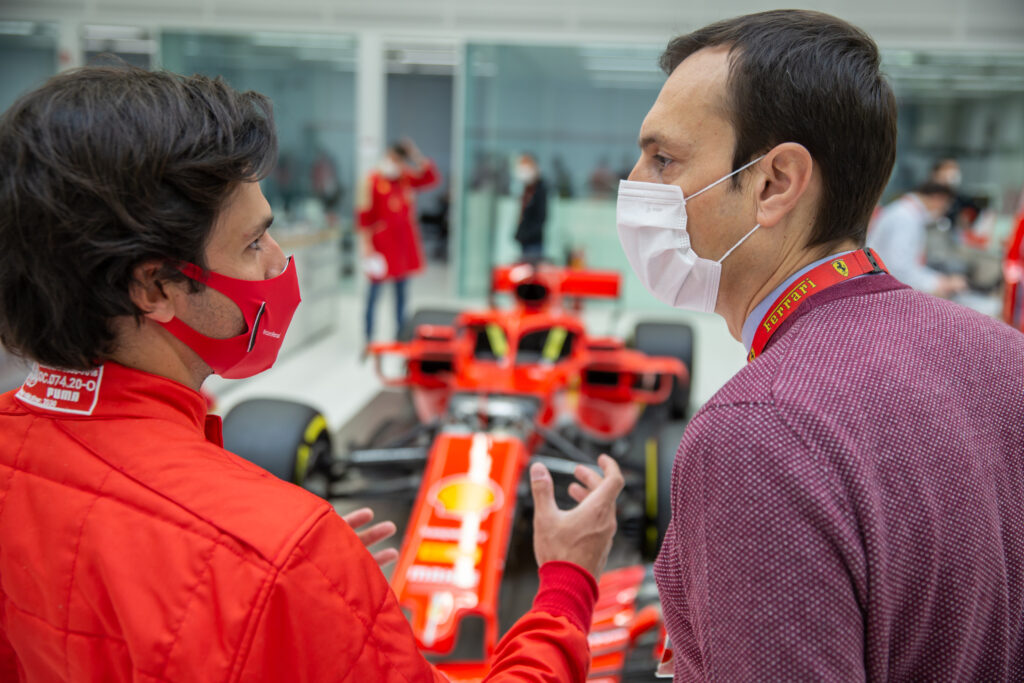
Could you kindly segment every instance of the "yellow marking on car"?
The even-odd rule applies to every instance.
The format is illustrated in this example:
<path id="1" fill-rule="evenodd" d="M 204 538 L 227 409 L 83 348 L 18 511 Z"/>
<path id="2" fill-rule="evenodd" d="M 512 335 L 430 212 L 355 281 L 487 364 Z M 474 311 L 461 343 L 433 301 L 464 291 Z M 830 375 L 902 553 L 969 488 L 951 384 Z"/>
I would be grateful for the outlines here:
<path id="1" fill-rule="evenodd" d="M 555 326 L 549 332 L 542 353 L 542 357 L 546 360 L 553 363 L 558 360 L 563 350 L 568 334 L 567 329 L 561 326 Z"/>
<path id="2" fill-rule="evenodd" d="M 462 554 L 457 543 L 424 540 L 421 543 L 416 554 L 417 561 L 434 564 L 453 564 Z M 474 565 L 479 563 L 482 558 L 482 549 L 478 546 L 473 551 Z"/>
<path id="3" fill-rule="evenodd" d="M 297 449 L 293 483 L 300 484 L 303 482 L 309 465 L 310 453 L 310 446 L 302 443 Z"/>
<path id="4" fill-rule="evenodd" d="M 646 492 L 646 511 L 649 519 L 655 519 L 658 511 L 658 483 L 657 479 L 658 465 L 658 445 L 656 439 L 652 438 L 648 438 L 645 444 L 646 466 L 646 480 L 645 484 Z"/>
<path id="5" fill-rule="evenodd" d="M 465 479 L 445 486 L 438 493 L 437 498 L 447 511 L 457 513 L 481 513 L 495 503 L 496 497 L 491 488 L 487 485 Z"/>
<path id="6" fill-rule="evenodd" d="M 485 328 L 485 331 L 493 353 L 498 358 L 505 358 L 508 353 L 508 342 L 503 328 L 499 325 L 495 323 L 488 323 Z"/>
<path id="7" fill-rule="evenodd" d="M 327 423 L 323 416 L 318 414 L 307 426 L 304 432 L 303 439 L 303 443 L 298 446 L 296 454 L 296 459 L 293 482 L 300 485 L 307 475 L 311 453 L 311 447 L 327 428 Z"/>

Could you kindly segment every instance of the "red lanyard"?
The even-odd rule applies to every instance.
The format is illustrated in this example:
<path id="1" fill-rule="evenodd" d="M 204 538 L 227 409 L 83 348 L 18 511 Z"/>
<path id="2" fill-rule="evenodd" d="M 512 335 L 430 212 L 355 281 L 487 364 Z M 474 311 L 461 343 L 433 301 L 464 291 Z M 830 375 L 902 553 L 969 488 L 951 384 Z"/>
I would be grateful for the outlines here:
<path id="1" fill-rule="evenodd" d="M 821 292 L 833 285 L 861 275 L 883 273 L 888 272 L 883 262 L 874 251 L 866 248 L 830 260 L 815 267 L 800 278 L 773 303 L 755 333 L 748 358 L 748 362 L 761 354 L 771 337 L 802 303 L 812 296 Z"/>

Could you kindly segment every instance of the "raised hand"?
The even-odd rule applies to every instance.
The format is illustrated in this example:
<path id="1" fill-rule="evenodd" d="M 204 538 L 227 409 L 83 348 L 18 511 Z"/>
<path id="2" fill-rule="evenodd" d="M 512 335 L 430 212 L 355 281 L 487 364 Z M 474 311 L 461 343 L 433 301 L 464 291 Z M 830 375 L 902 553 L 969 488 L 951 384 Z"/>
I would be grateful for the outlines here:
<path id="1" fill-rule="evenodd" d="M 392 521 L 386 521 L 375 524 L 362 531 L 357 530 L 373 521 L 374 514 L 371 508 L 361 508 L 341 516 L 356 532 L 359 539 L 368 550 L 374 545 L 394 535 L 398 529 Z M 371 553 L 378 566 L 384 566 L 398 559 L 398 550 L 393 548 L 387 548 Z"/>
<path id="2" fill-rule="evenodd" d="M 538 462 L 530 467 L 531 487 L 535 505 L 534 524 L 534 548 L 538 565 L 554 560 L 573 562 L 587 570 L 596 578 L 603 571 L 617 526 L 615 501 L 625 482 L 616 461 L 603 454 L 597 461 L 604 475 L 579 465 L 574 473 L 578 481 L 570 485 L 569 494 L 579 505 L 569 510 L 559 510 L 554 498 L 553 482 L 549 470 Z"/>

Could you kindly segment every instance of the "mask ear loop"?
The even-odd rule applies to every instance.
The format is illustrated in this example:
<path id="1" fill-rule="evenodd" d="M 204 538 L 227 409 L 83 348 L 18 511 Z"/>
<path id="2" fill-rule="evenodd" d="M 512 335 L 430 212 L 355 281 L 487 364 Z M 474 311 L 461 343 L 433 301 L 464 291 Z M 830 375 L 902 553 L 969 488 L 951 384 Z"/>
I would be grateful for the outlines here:
<path id="1" fill-rule="evenodd" d="M 767 156 L 764 154 L 759 157 L 749 162 L 743 166 L 717 180 L 687 197 L 683 197 L 685 202 L 703 193 L 755 164 Z"/>
<path id="2" fill-rule="evenodd" d="M 758 224 L 750 231 L 721 257 L 717 262 L 717 263 L 721 264 L 727 257 L 747 240 L 755 231 L 762 226 Z"/>

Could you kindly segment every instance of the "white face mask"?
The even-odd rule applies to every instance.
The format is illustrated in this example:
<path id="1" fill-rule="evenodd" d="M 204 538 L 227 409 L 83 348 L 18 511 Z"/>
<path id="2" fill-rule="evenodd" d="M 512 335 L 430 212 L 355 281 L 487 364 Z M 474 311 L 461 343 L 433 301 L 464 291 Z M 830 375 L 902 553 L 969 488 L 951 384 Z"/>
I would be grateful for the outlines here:
<path id="1" fill-rule="evenodd" d="M 378 169 L 383 176 L 392 180 L 397 179 L 401 173 L 401 168 L 394 160 L 389 157 L 385 157 L 379 162 Z"/>
<path id="2" fill-rule="evenodd" d="M 617 204 L 617 227 L 620 241 L 631 266 L 644 285 L 657 299 L 673 307 L 701 312 L 714 312 L 718 294 L 722 262 L 761 226 L 756 225 L 717 261 L 702 258 L 692 249 L 687 231 L 686 201 L 699 195 L 763 159 L 763 155 L 686 198 L 677 185 L 620 180 Z"/>
<path id="3" fill-rule="evenodd" d="M 525 185 L 531 184 L 537 177 L 537 170 L 531 166 L 524 164 L 519 164 L 515 170 L 515 175 L 516 179 Z"/>

